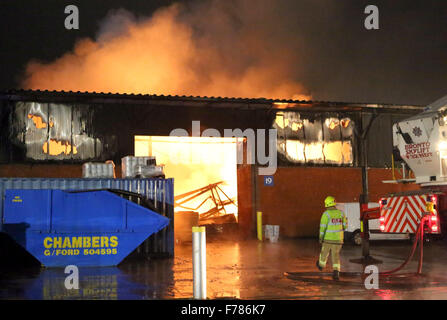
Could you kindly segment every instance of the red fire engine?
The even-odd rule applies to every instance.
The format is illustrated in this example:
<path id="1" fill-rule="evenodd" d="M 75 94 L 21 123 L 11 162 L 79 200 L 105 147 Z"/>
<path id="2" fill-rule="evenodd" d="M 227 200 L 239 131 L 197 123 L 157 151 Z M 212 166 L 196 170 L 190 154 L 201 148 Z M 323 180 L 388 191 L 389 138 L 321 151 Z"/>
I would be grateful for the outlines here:
<path id="1" fill-rule="evenodd" d="M 409 167 L 414 174 L 414 178 L 408 179 L 403 173 L 403 179 L 384 181 L 386 183 L 416 183 L 422 188 L 417 191 L 392 194 L 380 199 L 380 215 L 371 211 L 369 218 L 379 218 L 381 233 L 415 233 L 423 216 L 429 215 L 424 224 L 424 233 L 440 236 L 443 231 L 447 233 L 447 225 L 444 225 L 444 217 L 447 213 L 447 95 L 431 104 L 422 113 L 394 124 L 393 129 L 393 140 L 394 154 L 403 161 L 402 173 L 406 172 L 405 165 Z"/>

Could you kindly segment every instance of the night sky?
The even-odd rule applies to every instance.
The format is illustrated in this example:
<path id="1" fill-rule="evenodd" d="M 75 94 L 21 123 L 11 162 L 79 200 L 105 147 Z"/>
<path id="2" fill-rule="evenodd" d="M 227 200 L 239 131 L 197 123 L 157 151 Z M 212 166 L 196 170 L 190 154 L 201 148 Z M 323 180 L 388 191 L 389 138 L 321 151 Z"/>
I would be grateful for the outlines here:
<path id="1" fill-rule="evenodd" d="M 308 90 L 314 100 L 411 104 L 427 104 L 447 94 L 447 0 L 406 1 L 318 0 L 274 0 L 274 8 L 265 16 L 267 35 L 270 25 L 277 49 L 277 58 L 281 59 L 281 46 L 299 51 L 300 60 L 290 66 L 294 78 Z M 25 66 L 32 58 L 44 62 L 51 62 L 71 50 L 78 39 L 97 36 L 100 24 L 110 10 L 124 8 L 139 17 L 149 17 L 158 8 L 175 2 L 166 0 L 90 0 L 86 1 L 42 0 L 0 0 L 1 41 L 0 60 L 0 89 L 20 88 Z M 70 4 L 78 5 L 80 12 L 80 30 L 65 30 L 64 25 L 64 7 Z M 363 25 L 366 15 L 363 11 L 368 3 L 380 7 L 380 30 L 366 30 Z M 182 1 L 189 10 L 194 10 L 197 1 Z M 269 0 L 250 0 L 254 7 L 261 6 Z M 233 12 L 240 24 L 246 23 L 243 15 Z M 245 0 L 233 0 L 240 3 Z"/>

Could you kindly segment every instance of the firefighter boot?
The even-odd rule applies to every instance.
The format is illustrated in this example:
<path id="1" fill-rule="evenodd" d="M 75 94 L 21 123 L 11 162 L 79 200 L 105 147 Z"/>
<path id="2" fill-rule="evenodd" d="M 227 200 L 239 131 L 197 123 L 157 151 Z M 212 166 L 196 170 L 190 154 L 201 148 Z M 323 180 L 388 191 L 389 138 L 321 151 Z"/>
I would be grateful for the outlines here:
<path id="1" fill-rule="evenodd" d="M 318 259 L 316 262 L 316 265 L 319 270 L 319 271 L 323 271 L 323 268 L 320 266 L 319 261 Z"/>
<path id="2" fill-rule="evenodd" d="M 339 271 L 338 270 L 334 270 L 333 273 L 333 279 L 335 280 L 339 280 Z"/>

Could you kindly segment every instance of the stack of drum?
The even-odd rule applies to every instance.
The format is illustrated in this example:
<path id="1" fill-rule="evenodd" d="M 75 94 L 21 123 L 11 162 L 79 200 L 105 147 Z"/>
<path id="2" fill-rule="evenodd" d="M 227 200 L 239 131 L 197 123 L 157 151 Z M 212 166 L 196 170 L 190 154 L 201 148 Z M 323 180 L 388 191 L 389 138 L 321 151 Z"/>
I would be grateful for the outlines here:
<path id="1" fill-rule="evenodd" d="M 122 178 L 164 178 L 163 166 L 156 166 L 156 159 L 154 156 L 148 157 L 141 157 L 127 156 L 122 159 L 121 164 L 122 174 Z"/>
<path id="2" fill-rule="evenodd" d="M 113 178 L 115 177 L 114 166 L 113 162 L 103 163 L 99 163 L 87 162 L 89 163 L 84 163 L 82 167 L 82 174 L 83 178 Z"/>

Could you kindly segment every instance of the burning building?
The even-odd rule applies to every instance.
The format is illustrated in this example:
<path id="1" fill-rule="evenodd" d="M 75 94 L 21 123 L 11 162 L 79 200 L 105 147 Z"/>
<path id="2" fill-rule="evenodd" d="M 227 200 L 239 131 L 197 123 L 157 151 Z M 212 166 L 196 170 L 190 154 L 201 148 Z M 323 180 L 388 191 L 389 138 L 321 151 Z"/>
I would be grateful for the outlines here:
<path id="1" fill-rule="evenodd" d="M 392 153 L 392 124 L 423 109 L 417 106 L 289 100 L 228 98 L 49 91 L 15 90 L 0 93 L 0 177 L 81 177 L 83 162 L 114 160 L 119 178 L 121 158 L 129 155 L 144 156 L 155 156 L 158 164 L 165 164 L 165 176 L 175 178 L 176 212 L 197 212 L 203 221 L 211 217 L 231 215 L 244 236 L 253 236 L 255 229 L 256 211 L 263 211 L 265 223 L 279 225 L 283 236 L 314 236 L 317 231 L 323 200 L 329 193 L 342 202 L 358 202 L 362 187 L 362 166 L 367 158 L 370 201 L 374 201 L 385 192 L 398 191 L 415 186 L 382 185 L 382 180 L 391 179 Z M 239 137 L 225 137 L 225 130 L 276 130 L 277 168 L 269 184 L 258 171 L 264 166 L 248 161 L 247 139 Z M 174 129 L 184 129 L 188 136 L 171 136 Z M 208 129 L 216 130 L 221 136 L 201 136 Z M 200 123 L 198 136 L 192 133 L 193 122 Z M 244 162 L 239 161 L 238 154 L 242 149 Z"/>

